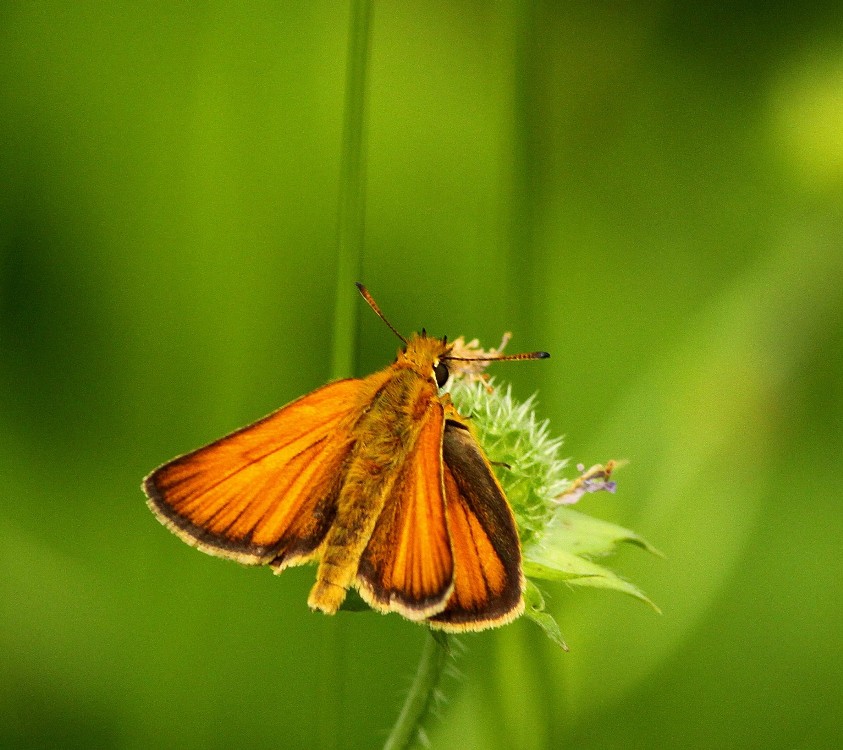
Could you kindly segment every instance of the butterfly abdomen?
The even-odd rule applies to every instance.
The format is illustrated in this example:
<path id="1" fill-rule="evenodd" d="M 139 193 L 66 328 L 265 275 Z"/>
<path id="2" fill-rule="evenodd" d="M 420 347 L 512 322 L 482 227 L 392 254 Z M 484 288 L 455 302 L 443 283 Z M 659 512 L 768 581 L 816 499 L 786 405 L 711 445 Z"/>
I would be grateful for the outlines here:
<path id="1" fill-rule="evenodd" d="M 371 406 L 354 430 L 357 438 L 339 494 L 336 516 L 324 544 L 316 581 L 308 600 L 310 607 L 334 614 L 342 603 L 347 589 L 354 581 L 361 558 L 399 473 L 398 469 L 406 463 L 407 455 L 413 450 L 421 425 L 417 412 L 433 408 L 441 409 L 437 399 L 437 390 L 431 379 L 422 377 L 413 369 L 396 367 L 394 373 L 374 399 Z"/>

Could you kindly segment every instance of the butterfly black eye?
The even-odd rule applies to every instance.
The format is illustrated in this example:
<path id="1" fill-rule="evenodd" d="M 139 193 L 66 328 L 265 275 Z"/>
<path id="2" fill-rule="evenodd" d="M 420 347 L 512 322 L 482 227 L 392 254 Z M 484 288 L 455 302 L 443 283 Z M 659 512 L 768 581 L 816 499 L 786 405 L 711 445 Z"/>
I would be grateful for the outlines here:
<path id="1" fill-rule="evenodd" d="M 449 371 L 446 365 L 442 361 L 435 363 L 433 370 L 438 387 L 442 388 L 448 380 L 449 375 Z"/>

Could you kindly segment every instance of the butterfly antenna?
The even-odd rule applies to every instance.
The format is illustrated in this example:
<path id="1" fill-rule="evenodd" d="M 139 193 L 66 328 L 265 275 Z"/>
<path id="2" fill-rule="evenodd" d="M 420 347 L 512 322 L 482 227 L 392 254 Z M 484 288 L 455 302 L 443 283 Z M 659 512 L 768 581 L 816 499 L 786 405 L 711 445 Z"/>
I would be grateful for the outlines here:
<path id="1" fill-rule="evenodd" d="M 365 286 L 361 282 L 356 282 L 356 285 L 360 293 L 373 310 L 384 322 L 394 334 L 406 344 L 407 344 L 406 338 L 398 332 L 385 316 Z"/>
<path id="2" fill-rule="evenodd" d="M 534 352 L 495 356 L 469 357 L 442 356 L 441 359 L 460 361 L 507 361 L 526 360 L 545 359 L 550 357 L 550 353 L 543 351 L 538 351 Z"/>

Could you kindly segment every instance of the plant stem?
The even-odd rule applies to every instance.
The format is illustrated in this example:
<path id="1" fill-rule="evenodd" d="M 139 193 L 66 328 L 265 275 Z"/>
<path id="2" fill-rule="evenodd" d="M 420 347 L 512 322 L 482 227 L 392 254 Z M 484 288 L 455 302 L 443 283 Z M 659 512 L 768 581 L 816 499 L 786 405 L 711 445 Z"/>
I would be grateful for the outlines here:
<path id="1" fill-rule="evenodd" d="M 434 701 L 435 691 L 440 679 L 448 655 L 445 647 L 436 640 L 428 630 L 414 680 L 397 719 L 384 745 L 384 750 L 404 750 L 412 746 L 422 722 L 429 712 Z"/>
<path id="2" fill-rule="evenodd" d="M 339 180 L 336 284 L 331 367 L 331 380 L 348 377 L 354 374 L 354 353 L 356 349 L 357 308 L 353 284 L 360 276 L 364 220 L 364 131 L 371 6 L 371 0 L 351 0 L 346 70 L 346 86 Z M 346 639 L 338 618 L 330 618 L 326 624 L 320 663 L 319 714 L 319 746 L 328 750 L 338 747 L 344 702 L 343 690 L 346 661 Z"/>
<path id="3" fill-rule="evenodd" d="M 359 279 L 361 269 L 365 210 L 365 171 L 364 167 L 366 90 L 370 37 L 371 0 L 352 0 L 350 18 L 340 173 L 337 242 L 337 276 L 331 373 L 333 379 L 349 377 L 353 372 L 357 315 L 358 307 L 352 284 Z"/>

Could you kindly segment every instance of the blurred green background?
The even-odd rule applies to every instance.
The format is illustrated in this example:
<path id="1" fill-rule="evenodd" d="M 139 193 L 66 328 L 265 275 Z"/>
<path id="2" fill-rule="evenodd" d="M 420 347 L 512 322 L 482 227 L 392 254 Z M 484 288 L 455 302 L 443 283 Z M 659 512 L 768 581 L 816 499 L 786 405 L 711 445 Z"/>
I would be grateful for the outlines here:
<path id="1" fill-rule="evenodd" d="M 399 330 L 477 336 L 488 346 L 512 329 L 514 350 L 548 349 L 552 360 L 498 368 L 522 398 L 538 389 L 541 409 L 577 462 L 628 458 L 617 495 L 585 497 L 580 509 L 634 528 L 667 553 L 664 562 L 631 549 L 610 562 L 662 606 L 663 617 L 616 593 L 547 589 L 572 651 L 561 653 L 527 620 L 493 633 L 467 636 L 443 715 L 426 726 L 434 748 L 833 748 L 843 743 L 843 514 L 841 486 L 843 405 L 843 13 L 832 3 L 379 2 L 377 3 L 373 16 L 363 279 Z M 305 604 L 312 568 L 272 574 L 203 556 L 166 532 L 146 509 L 138 482 L 154 465 L 240 426 L 324 382 L 329 372 L 336 273 L 336 220 L 348 10 L 340 3 L 19 3 L 0 12 L 0 748 L 376 747 L 393 722 L 422 646 L 423 631 L 395 616 L 310 614 Z M 366 374 L 390 362 L 397 342 L 360 301 L 358 371 Z"/>

